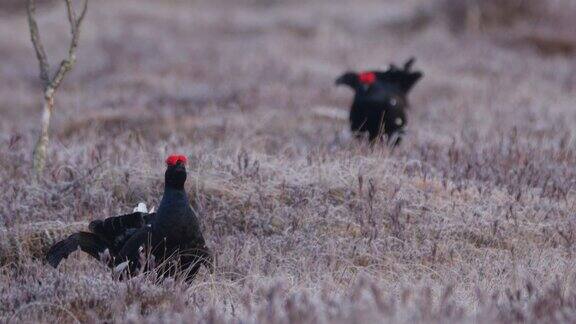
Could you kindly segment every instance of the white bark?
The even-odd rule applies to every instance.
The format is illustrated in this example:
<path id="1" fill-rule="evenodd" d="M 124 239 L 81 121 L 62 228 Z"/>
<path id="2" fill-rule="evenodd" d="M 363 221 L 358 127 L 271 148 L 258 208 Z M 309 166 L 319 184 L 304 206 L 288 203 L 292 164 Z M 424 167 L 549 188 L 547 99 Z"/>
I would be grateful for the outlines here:
<path id="1" fill-rule="evenodd" d="M 50 123 L 54 105 L 54 97 L 53 99 L 54 91 L 48 90 L 45 94 L 42 117 L 41 122 L 41 131 L 36 144 L 33 154 L 33 167 L 37 174 L 41 174 L 45 166 L 48 142 L 49 142 L 49 131 Z"/>

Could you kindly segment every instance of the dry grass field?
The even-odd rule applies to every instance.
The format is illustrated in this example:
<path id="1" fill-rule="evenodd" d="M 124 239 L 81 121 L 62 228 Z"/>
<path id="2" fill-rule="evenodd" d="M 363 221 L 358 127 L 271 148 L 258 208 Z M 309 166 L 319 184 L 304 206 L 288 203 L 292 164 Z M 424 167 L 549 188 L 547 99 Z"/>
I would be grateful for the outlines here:
<path id="1" fill-rule="evenodd" d="M 36 62 L 23 12 L 10 0 L 0 14 L 0 301 L 0 323 L 73 323 L 77 322 L 152 323 L 323 323 L 576 322 L 576 33 L 576 3 L 570 0 L 516 1 L 520 7 L 497 8 L 498 1 L 371 0 L 164 0 L 92 0 L 82 33 L 77 65 L 58 91 L 46 172 L 39 181 L 32 181 L 31 153 L 38 130 L 42 100 Z M 190 285 L 179 278 L 159 281 L 150 273 L 122 283 L 113 279 L 107 267 L 78 252 L 54 270 L 38 258 L 49 244 L 91 220 L 129 212 L 140 201 L 157 206 L 162 192 L 164 158 L 173 151 L 189 155 L 191 172 L 187 185 L 217 263 L 214 274 L 203 270 Z M 346 69 L 384 68 L 390 62 L 400 63 L 412 55 L 419 58 L 415 66 L 426 74 L 411 95 L 408 135 L 398 149 L 361 145 L 345 136 L 346 121 L 315 114 L 321 106 L 346 111 L 353 97 L 350 90 L 333 86 L 335 78 Z M 37 12 L 51 63 L 64 54 L 68 33 L 62 2 L 46 3 Z"/>

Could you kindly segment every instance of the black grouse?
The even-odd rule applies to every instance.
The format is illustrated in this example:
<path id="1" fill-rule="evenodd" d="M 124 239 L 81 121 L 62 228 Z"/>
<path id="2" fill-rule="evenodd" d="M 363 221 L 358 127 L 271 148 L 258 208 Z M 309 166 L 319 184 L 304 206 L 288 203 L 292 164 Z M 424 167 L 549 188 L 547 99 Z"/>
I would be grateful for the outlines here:
<path id="1" fill-rule="evenodd" d="M 349 116 L 351 131 L 357 136 L 367 132 L 372 143 L 381 138 L 384 133 L 389 144 L 395 145 L 399 144 L 407 123 L 406 112 L 408 105 L 407 95 L 416 83 L 422 78 L 423 74 L 419 71 L 413 72 L 411 68 L 416 59 L 410 58 L 401 69 L 392 64 L 387 71 L 368 71 L 359 73 L 347 72 L 336 80 L 336 85 L 347 85 L 356 92 Z"/>
<path id="2" fill-rule="evenodd" d="M 185 271 L 187 280 L 193 279 L 202 264 L 212 269 L 212 258 L 209 250 L 206 246 L 195 211 L 191 207 L 184 186 L 187 174 L 185 165 L 187 161 L 186 157 L 181 155 L 172 155 L 166 161 L 165 184 L 163 197 L 156 213 L 144 213 L 140 212 L 94 221 L 89 224 L 89 232 L 81 232 L 73 234 L 52 246 L 47 253 L 46 258 L 49 264 L 56 268 L 62 259 L 67 257 L 78 248 L 99 260 L 108 253 L 111 257 L 108 262 L 109 267 L 128 268 L 131 273 L 138 270 L 146 271 L 158 264 L 163 275 L 173 275 L 179 270 Z M 153 256 L 153 261 L 142 265 L 144 250 Z"/>

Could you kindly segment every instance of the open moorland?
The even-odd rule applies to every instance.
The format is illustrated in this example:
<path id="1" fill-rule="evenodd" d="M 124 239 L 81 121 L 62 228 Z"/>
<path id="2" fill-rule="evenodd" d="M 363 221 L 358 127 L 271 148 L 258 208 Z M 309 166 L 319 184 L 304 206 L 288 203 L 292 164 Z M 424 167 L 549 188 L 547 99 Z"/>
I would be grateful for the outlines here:
<path id="1" fill-rule="evenodd" d="M 92 0 L 82 31 L 77 64 L 57 94 L 46 169 L 41 179 L 33 180 L 31 154 L 39 128 L 42 100 L 37 63 L 30 41 L 25 15 L 16 1 L 0 1 L 0 322 L 231 323 L 512 322 L 576 322 L 576 79 L 576 2 L 569 0 L 532 1 L 318 0 L 164 0 Z M 216 257 L 215 273 L 202 270 L 190 285 L 179 278 L 158 281 L 152 273 L 121 282 L 113 279 L 107 267 L 77 252 L 54 270 L 39 258 L 48 245 L 90 221 L 128 212 L 141 201 L 157 207 L 162 192 L 164 160 L 171 152 L 189 155 L 188 190 L 199 213 L 206 241 Z M 353 97 L 350 89 L 334 87 L 334 81 L 343 71 L 385 67 L 392 62 L 401 63 L 411 55 L 418 58 L 415 67 L 426 74 L 411 94 L 408 134 L 399 148 L 361 144 L 346 135 L 347 120 L 319 112 L 346 112 Z M 65 54 L 69 33 L 63 5 L 58 1 L 39 1 L 38 16 L 46 49 L 54 65 Z"/>

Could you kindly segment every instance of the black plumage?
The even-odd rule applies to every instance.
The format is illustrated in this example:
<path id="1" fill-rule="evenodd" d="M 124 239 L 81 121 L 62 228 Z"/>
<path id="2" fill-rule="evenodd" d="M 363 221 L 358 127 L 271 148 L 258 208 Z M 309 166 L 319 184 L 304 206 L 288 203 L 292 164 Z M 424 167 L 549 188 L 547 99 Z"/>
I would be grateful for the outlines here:
<path id="1" fill-rule="evenodd" d="M 63 259 L 68 257 L 73 252 L 80 248 L 83 252 L 87 253 L 97 259 L 101 259 L 107 254 L 112 257 L 109 261 L 109 266 L 114 266 L 116 262 L 121 262 L 120 252 L 126 242 L 137 230 L 149 225 L 151 220 L 155 215 L 155 213 L 151 213 L 133 212 L 135 213 L 108 218 L 104 220 L 98 220 L 92 221 L 89 225 L 90 232 L 81 232 L 72 234 L 67 238 L 54 244 L 47 252 L 46 259 L 49 264 L 56 268 Z"/>
<path id="2" fill-rule="evenodd" d="M 347 85 L 355 91 L 355 96 L 351 107 L 349 116 L 351 131 L 358 136 L 367 132 L 372 143 L 381 138 L 384 134 L 390 144 L 398 145 L 404 132 L 407 123 L 406 110 L 409 106 L 407 97 L 409 92 L 423 75 L 420 71 L 413 72 L 411 69 L 416 59 L 412 58 L 406 62 L 402 68 L 392 65 L 385 71 L 368 71 L 360 73 L 352 72 L 347 72 L 336 80 L 336 85 Z"/>
<path id="3" fill-rule="evenodd" d="M 156 213 L 136 213 L 94 221 L 90 223 L 89 228 L 90 232 L 82 232 L 73 234 L 64 240 L 57 243 L 51 247 L 47 254 L 46 259 L 52 266 L 57 267 L 61 260 L 79 248 L 83 251 L 100 260 L 103 254 L 109 254 L 111 257 L 108 263 L 109 267 L 116 267 L 125 264 L 131 273 L 140 270 L 146 271 L 152 267 L 159 268 L 159 272 L 165 275 L 172 275 L 179 271 L 185 271 L 187 279 L 192 279 L 202 264 L 212 269 L 210 250 L 206 246 L 195 211 L 191 207 L 184 186 L 187 175 L 185 164 L 187 159 L 183 156 L 170 156 L 167 160 L 167 169 L 165 175 L 165 185 L 163 197 Z M 143 253 L 148 253 L 153 262 L 142 265 Z"/>

